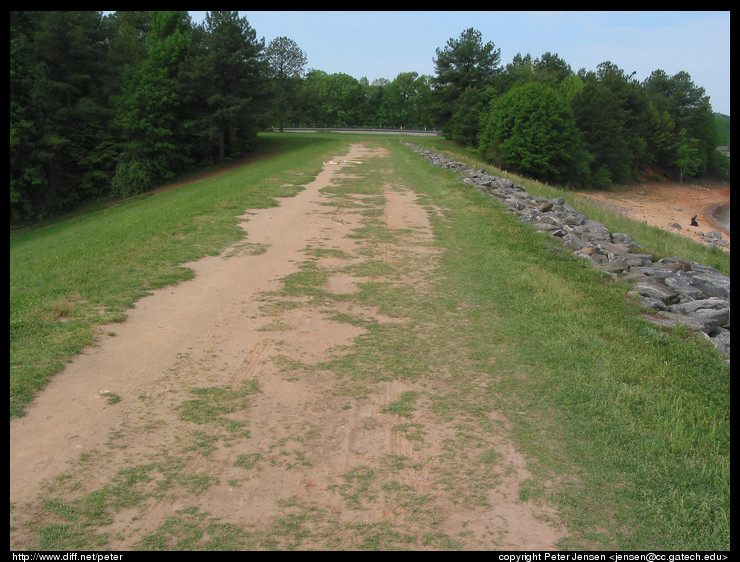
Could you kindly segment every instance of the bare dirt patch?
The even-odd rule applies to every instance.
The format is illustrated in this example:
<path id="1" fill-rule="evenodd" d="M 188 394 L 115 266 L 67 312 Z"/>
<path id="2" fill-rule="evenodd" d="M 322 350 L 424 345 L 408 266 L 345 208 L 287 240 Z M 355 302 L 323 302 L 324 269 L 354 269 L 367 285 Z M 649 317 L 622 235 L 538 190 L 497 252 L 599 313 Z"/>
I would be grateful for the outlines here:
<path id="1" fill-rule="evenodd" d="M 72 509 L 98 499 L 110 515 L 91 532 L 106 536 L 105 546 L 114 550 L 149 548 L 209 548 L 208 537 L 220 540 L 218 548 L 263 549 L 453 548 L 472 549 L 553 549 L 564 534 L 554 511 L 544 505 L 519 500 L 520 485 L 531 478 L 524 458 L 516 451 L 503 419 L 497 419 L 501 434 L 471 442 L 464 454 L 452 447 L 459 424 L 434 414 L 425 391 L 443 382 L 387 378 L 372 383 L 339 377 L 326 364 L 345 355 L 375 325 L 403 326 L 408 319 L 352 299 L 366 282 L 402 283 L 423 291 L 425 277 L 437 258 L 429 216 L 412 191 L 398 185 L 383 185 L 383 198 L 348 193 L 341 204 L 323 188 L 362 177 L 362 162 L 384 157 L 383 151 L 354 144 L 348 154 L 335 156 L 303 191 L 274 207 L 244 214 L 245 241 L 219 255 L 186 265 L 196 271 L 195 278 L 142 299 L 114 332 L 76 358 L 38 395 L 25 417 L 10 422 L 11 549 L 37 548 L 39 528 L 64 524 L 91 533 L 80 521 L 89 511 Z M 373 256 L 354 234 L 373 211 L 392 235 L 375 245 Z M 385 268 L 401 263 L 418 265 L 384 279 Z M 205 532 L 195 543 L 184 543 L 193 524 Z M 465 458 L 477 452 L 486 460 L 467 467 Z M 304 288 L 292 294 L 285 289 L 293 283 Z M 414 417 L 405 413 L 413 403 Z"/>
<path id="2" fill-rule="evenodd" d="M 685 184 L 661 182 L 652 182 L 628 186 L 624 191 L 577 192 L 581 196 L 634 219 L 696 241 L 703 241 L 700 233 L 705 234 L 713 230 L 718 230 L 729 245 L 730 239 L 730 231 L 715 220 L 712 213 L 716 207 L 730 204 L 730 189 L 729 185 L 710 182 L 701 184 Z M 697 214 L 698 227 L 691 226 L 690 219 Z M 680 224 L 680 229 L 673 227 L 673 223 Z"/>

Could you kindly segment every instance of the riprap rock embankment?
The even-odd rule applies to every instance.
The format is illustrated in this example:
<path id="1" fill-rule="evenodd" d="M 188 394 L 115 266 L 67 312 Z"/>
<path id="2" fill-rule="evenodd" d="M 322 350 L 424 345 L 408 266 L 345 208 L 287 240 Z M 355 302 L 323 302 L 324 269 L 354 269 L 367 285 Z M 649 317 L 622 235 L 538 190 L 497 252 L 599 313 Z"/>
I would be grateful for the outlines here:
<path id="1" fill-rule="evenodd" d="M 665 326 L 684 325 L 708 338 L 729 361 L 730 347 L 730 278 L 711 267 L 687 260 L 672 258 L 655 259 L 651 254 L 640 252 L 641 246 L 629 234 L 612 232 L 603 224 L 588 217 L 567 204 L 562 197 L 550 199 L 529 195 L 523 187 L 506 178 L 497 177 L 452 160 L 446 156 L 409 143 L 404 143 L 427 158 L 433 165 L 449 169 L 460 174 L 463 182 L 498 199 L 522 220 L 558 239 L 577 256 L 588 261 L 608 274 L 631 283 L 631 293 L 639 298 L 642 304 L 655 311 L 644 316 L 654 323 Z"/>

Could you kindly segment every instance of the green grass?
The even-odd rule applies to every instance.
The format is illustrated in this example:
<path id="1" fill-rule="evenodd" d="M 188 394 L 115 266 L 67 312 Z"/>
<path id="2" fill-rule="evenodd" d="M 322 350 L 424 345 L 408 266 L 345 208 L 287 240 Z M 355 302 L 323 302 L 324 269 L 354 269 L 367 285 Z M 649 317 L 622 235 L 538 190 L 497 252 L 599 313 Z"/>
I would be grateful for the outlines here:
<path id="1" fill-rule="evenodd" d="M 532 195 L 550 198 L 562 197 L 566 202 L 592 219 L 603 223 L 613 232 L 629 233 L 642 245 L 644 250 L 658 257 L 679 257 L 714 267 L 725 275 L 730 275 L 730 255 L 715 246 L 702 244 L 612 212 L 590 202 L 567 190 L 548 185 L 497 169 L 481 161 L 472 153 L 438 137 L 418 137 L 408 142 L 452 156 L 454 160 L 462 162 L 474 168 L 486 171 L 500 177 L 508 178 L 522 186 Z"/>
<path id="2" fill-rule="evenodd" d="M 577 259 L 554 240 L 523 223 L 493 199 L 461 183 L 452 172 L 436 168 L 392 137 L 341 135 L 267 135 L 267 140 L 288 153 L 183 188 L 145 197 L 60 224 L 11 237 L 11 416 L 19 415 L 30 397 L 69 357 L 91 341 L 98 326 L 125 313 L 128 306 L 152 288 L 187 278 L 179 263 L 219 251 L 239 239 L 235 216 L 250 208 L 270 205 L 270 195 L 286 191 L 287 177 L 309 181 L 324 157 L 358 141 L 387 148 L 390 157 L 363 168 L 363 176 L 328 188 L 338 209 L 351 206 L 342 195 L 363 193 L 364 226 L 353 233 L 367 260 L 352 266 L 352 274 L 372 277 L 351 295 L 330 295 L 321 288 L 329 273 L 318 266 L 316 249 L 265 306 L 276 311 L 294 305 L 296 296 L 320 296 L 328 310 L 333 299 L 406 320 L 403 324 L 364 322 L 365 334 L 343 353 L 311 368 L 332 372 L 344 404 L 362 400 L 385 381 L 401 381 L 414 388 L 387 402 L 383 414 L 398 416 L 392 431 L 414 447 L 428 446 L 430 428 L 419 421 L 430 416 L 455 433 L 441 444 L 441 455 L 425 461 L 440 490 L 471 510 L 488 508 L 486 493 L 499 484 L 496 470 L 501 460 L 492 442 L 503 431 L 510 431 L 531 475 L 519 491 L 520 501 L 547 501 L 558 508 L 569 533 L 560 549 L 657 550 L 729 550 L 730 428 L 729 368 L 709 342 L 679 330 L 663 330 L 641 319 L 639 305 L 627 297 L 628 288 Z M 331 549 L 387 550 L 425 548 L 464 549 L 466 536 L 449 536 L 439 530 L 443 515 L 432 508 L 428 496 L 399 483 L 397 472 L 422 470 L 403 456 L 386 456 L 375 463 L 349 467 L 336 488 L 347 510 L 365 510 L 381 497 L 390 497 L 410 515 L 401 523 L 339 523 L 330 511 L 295 500 L 263 532 L 227 524 L 192 506 L 179 510 L 141 540 L 139 547 L 146 550 Z M 182 489 L 196 495 L 214 482 L 171 452 L 171 458 L 121 470 L 106 487 L 71 500 L 50 496 L 38 544 L 48 549 L 98 549 L 110 544 L 105 523 L 120 509 Z M 432 268 L 415 271 L 426 281 L 423 288 L 397 282 L 419 262 L 378 260 L 378 252 L 403 241 L 403 234 L 382 227 L 377 209 L 380 186 L 389 180 L 414 190 L 422 204 L 441 211 L 430 213 L 439 257 Z M 246 430 L 227 417 L 234 405 L 247 412 L 254 389 L 205 388 L 195 389 L 191 399 L 180 404 L 180 414 L 198 426 L 201 457 L 210 454 L 215 432 Z M 593 216 L 574 199 L 572 204 L 616 231 L 632 233 L 647 251 L 708 263 L 729 274 L 729 257 L 648 229 L 639 232 L 616 216 Z M 269 453 L 237 456 L 236 465 L 245 475 L 265 469 L 307 467 L 302 449 L 289 449 L 282 440 Z M 450 151 L 454 147 L 441 139 L 419 137 L 417 144 Z M 517 180 L 531 191 L 573 198 L 572 194 Z M 360 325 L 360 316 L 334 314 L 333 319 Z"/>
<path id="3" fill-rule="evenodd" d="M 244 236 L 235 218 L 246 210 L 276 205 L 274 198 L 292 196 L 319 171 L 325 154 L 343 145 L 340 139 L 329 136 L 304 139 L 275 135 L 264 135 L 262 152 L 274 154 L 271 158 L 257 159 L 241 168 L 185 185 L 177 189 L 143 195 L 54 224 L 33 229 L 27 227 L 10 235 L 10 418 L 23 416 L 25 407 L 39 389 L 75 354 L 92 343 L 101 326 L 125 319 L 126 312 L 139 299 L 155 289 L 192 278 L 192 271 L 181 264 L 219 253 Z"/>
<path id="4" fill-rule="evenodd" d="M 186 401 L 179 406 L 180 419 L 202 425 L 215 425 L 223 428 L 232 433 L 239 433 L 244 436 L 249 436 L 248 431 L 243 429 L 243 423 L 229 418 L 228 414 L 247 409 L 251 395 L 259 391 L 255 382 L 253 381 L 237 389 L 217 387 L 195 388 L 190 391 L 196 397 Z"/>
<path id="5" fill-rule="evenodd" d="M 704 339 L 672 337 L 639 319 L 636 306 L 626 302 L 625 284 L 608 282 L 599 272 L 578 262 L 549 238 L 536 233 L 502 210 L 496 202 L 443 178 L 452 174 L 439 170 L 436 181 L 417 181 L 437 204 L 449 210 L 449 228 L 438 229 L 441 245 L 465 250 L 445 253 L 443 297 L 438 302 L 450 301 L 466 310 L 465 322 L 455 330 L 465 329 L 465 338 L 445 333 L 438 345 L 463 340 L 472 358 L 502 362 L 501 369 L 490 372 L 499 376 L 488 384 L 490 403 L 510 414 L 521 446 L 538 461 L 533 465 L 548 477 L 571 476 L 555 494 L 566 511 L 572 510 L 574 530 L 583 525 L 583 539 L 601 541 L 602 548 L 729 548 L 729 368 Z M 657 246 L 673 256 L 700 260 L 705 249 L 672 242 Z M 593 538 L 586 529 L 615 527 L 630 531 Z M 491 356 L 491 341 L 505 342 L 508 353 Z M 729 269 L 729 257 L 722 254 L 718 269 Z M 543 434 L 560 435 L 552 441 L 542 438 Z M 646 237 L 643 243 L 647 250 L 653 239 Z M 466 375 L 460 373 L 460 384 L 466 384 Z M 399 163 L 396 169 L 406 170 L 410 167 Z"/>

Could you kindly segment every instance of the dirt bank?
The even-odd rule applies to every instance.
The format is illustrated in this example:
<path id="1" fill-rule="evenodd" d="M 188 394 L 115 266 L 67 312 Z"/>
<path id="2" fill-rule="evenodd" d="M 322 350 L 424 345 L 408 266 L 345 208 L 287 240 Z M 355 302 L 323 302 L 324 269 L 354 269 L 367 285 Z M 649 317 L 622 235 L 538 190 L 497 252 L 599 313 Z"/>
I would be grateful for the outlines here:
<path id="1" fill-rule="evenodd" d="M 713 230 L 719 230 L 725 240 L 730 243 L 730 231 L 715 220 L 712 213 L 719 205 L 730 205 L 730 185 L 709 182 L 700 184 L 684 184 L 661 182 L 637 184 L 627 187 L 622 191 L 599 191 L 577 192 L 581 196 L 632 218 L 696 241 L 702 241 L 701 235 Z M 691 226 L 690 219 L 697 214 L 698 227 Z M 680 229 L 675 228 L 672 223 L 680 224 Z"/>

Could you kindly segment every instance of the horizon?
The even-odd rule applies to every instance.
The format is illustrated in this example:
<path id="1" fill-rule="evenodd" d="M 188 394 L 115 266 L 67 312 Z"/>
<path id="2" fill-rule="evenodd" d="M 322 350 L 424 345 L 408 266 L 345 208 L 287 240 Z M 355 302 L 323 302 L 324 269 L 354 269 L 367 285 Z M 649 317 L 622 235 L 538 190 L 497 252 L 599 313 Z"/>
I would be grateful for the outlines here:
<path id="1" fill-rule="evenodd" d="M 610 61 L 629 75 L 634 71 L 642 83 L 654 70 L 663 70 L 670 76 L 686 70 L 695 85 L 704 89 L 714 112 L 730 115 L 729 11 L 623 11 L 601 12 L 578 11 L 268 11 L 238 11 L 266 44 L 278 37 L 289 37 L 307 54 L 307 68 L 345 74 L 372 82 L 379 79 L 394 80 L 400 72 L 416 72 L 421 75 L 435 75 L 434 60 L 437 49 L 444 50 L 449 39 L 458 39 L 461 33 L 471 27 L 480 32 L 484 43 L 492 42 L 501 53 L 500 65 L 509 64 L 517 54 L 529 54 L 535 59 L 548 52 L 559 55 L 575 73 L 582 68 L 594 71 L 600 63 Z M 204 21 L 206 12 L 188 11 L 195 24 Z"/>

